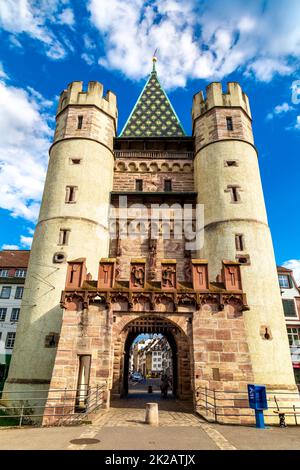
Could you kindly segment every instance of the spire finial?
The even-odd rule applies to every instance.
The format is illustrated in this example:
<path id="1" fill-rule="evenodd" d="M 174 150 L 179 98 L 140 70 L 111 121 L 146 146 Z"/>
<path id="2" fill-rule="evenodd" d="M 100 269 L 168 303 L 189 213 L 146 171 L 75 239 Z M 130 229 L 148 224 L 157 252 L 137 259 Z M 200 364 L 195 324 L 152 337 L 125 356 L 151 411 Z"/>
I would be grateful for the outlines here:
<path id="1" fill-rule="evenodd" d="M 156 72 L 155 63 L 156 65 L 157 60 L 156 53 L 158 49 L 159 48 L 156 48 L 152 57 L 152 61 L 153 65 L 152 72 Z"/>

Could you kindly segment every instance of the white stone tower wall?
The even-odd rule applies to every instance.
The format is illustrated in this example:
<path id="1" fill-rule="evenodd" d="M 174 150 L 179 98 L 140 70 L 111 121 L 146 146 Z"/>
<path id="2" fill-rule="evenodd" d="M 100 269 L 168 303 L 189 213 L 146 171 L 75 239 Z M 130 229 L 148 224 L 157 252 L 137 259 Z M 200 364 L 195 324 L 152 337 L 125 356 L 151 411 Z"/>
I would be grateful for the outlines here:
<path id="1" fill-rule="evenodd" d="M 57 348 L 45 348 L 45 337 L 50 333 L 60 333 L 63 312 L 60 306 L 61 293 L 64 288 L 66 279 L 67 261 L 85 257 L 87 269 L 92 275 L 93 279 L 97 278 L 100 257 L 108 257 L 109 242 L 108 225 L 108 207 L 112 188 L 114 159 L 113 154 L 113 138 L 116 133 L 117 117 L 116 98 L 110 91 L 104 99 L 102 95 L 102 84 L 90 81 L 87 92 L 82 92 L 82 82 L 74 82 L 61 94 L 57 116 L 57 123 L 54 142 L 50 150 L 50 157 L 39 217 L 33 241 L 13 356 L 5 391 L 48 389 Z M 65 203 L 66 186 L 78 186 L 75 203 Z M 70 229 L 67 246 L 59 245 L 59 229 Z M 63 263 L 53 263 L 54 253 L 64 253 L 66 257 Z M 77 129 L 78 115 L 83 116 L 82 129 Z M 80 164 L 73 164 L 71 158 L 80 160 Z"/>
<path id="2" fill-rule="evenodd" d="M 255 382 L 268 385 L 275 389 L 287 388 L 296 389 L 289 349 L 283 310 L 278 283 L 273 247 L 266 212 L 259 170 L 257 153 L 253 145 L 253 137 L 251 127 L 251 117 L 248 99 L 238 84 L 230 83 L 226 94 L 222 92 L 221 84 L 213 83 L 207 89 L 207 96 L 205 100 L 201 92 L 194 97 L 193 114 L 193 129 L 196 145 L 196 152 L 194 168 L 195 174 L 195 189 L 198 193 L 198 203 L 204 204 L 204 245 L 198 256 L 209 259 L 210 280 L 215 280 L 217 275 L 221 272 L 222 260 L 236 260 L 237 255 L 249 255 L 251 264 L 241 266 L 243 287 L 250 310 L 244 313 L 245 323 Z M 239 186 L 240 201 L 232 203 L 230 193 L 225 191 L 230 186 Z M 243 234 L 245 246 L 243 251 L 236 251 L 235 234 Z M 271 339 L 262 338 L 263 326 L 269 328 Z M 233 131 L 227 130 L 226 117 L 232 117 Z M 228 161 L 237 160 L 237 166 L 226 166 Z"/>

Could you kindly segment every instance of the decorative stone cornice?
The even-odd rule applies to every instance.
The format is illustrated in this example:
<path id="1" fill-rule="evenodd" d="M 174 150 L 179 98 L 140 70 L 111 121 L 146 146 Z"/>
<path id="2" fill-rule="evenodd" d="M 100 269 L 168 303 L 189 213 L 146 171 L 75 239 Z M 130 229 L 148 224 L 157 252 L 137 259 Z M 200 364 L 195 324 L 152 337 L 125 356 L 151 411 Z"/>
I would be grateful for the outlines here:
<path id="1" fill-rule="evenodd" d="M 166 302 L 174 305 L 172 311 L 177 312 L 180 306 L 194 306 L 198 311 L 203 305 L 216 304 L 220 311 L 224 309 L 225 305 L 233 305 L 237 307 L 239 311 L 244 311 L 249 310 L 247 303 L 245 294 L 241 292 L 214 293 L 210 292 L 198 292 L 194 291 L 184 292 L 176 290 L 170 291 L 158 290 L 154 292 L 145 290 L 137 291 L 128 289 L 124 290 L 116 289 L 90 291 L 77 289 L 73 291 L 68 290 L 62 291 L 61 303 L 61 307 L 67 310 L 74 309 L 79 310 L 86 309 L 92 303 L 100 303 L 110 310 L 113 304 L 124 302 L 128 305 L 120 311 L 135 311 L 135 306 L 139 305 L 143 305 L 143 311 L 155 311 L 158 305 Z"/>

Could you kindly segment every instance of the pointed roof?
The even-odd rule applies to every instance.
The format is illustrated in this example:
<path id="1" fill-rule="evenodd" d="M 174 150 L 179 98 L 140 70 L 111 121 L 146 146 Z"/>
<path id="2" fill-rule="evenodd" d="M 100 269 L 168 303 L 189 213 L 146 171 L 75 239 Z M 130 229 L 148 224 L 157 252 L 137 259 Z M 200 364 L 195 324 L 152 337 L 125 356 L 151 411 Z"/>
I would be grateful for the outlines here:
<path id="1" fill-rule="evenodd" d="M 120 134 L 120 137 L 181 137 L 186 135 L 178 117 L 170 101 L 158 79 L 155 67 L 156 58 L 154 56 L 153 61 L 153 69 L 131 113 Z"/>

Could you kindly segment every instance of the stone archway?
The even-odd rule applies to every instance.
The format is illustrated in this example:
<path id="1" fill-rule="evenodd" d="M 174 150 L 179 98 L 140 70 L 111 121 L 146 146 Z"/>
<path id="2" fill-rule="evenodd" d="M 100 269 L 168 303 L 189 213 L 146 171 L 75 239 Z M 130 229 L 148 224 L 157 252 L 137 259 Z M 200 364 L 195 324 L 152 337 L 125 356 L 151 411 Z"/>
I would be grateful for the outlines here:
<path id="1" fill-rule="evenodd" d="M 128 375 L 129 351 L 134 338 L 140 334 L 147 333 L 161 333 L 166 337 L 172 349 L 173 361 L 173 393 L 176 398 L 187 400 L 192 399 L 192 393 L 191 346 L 187 335 L 177 322 L 178 318 L 171 319 L 160 314 L 146 314 L 130 319 L 125 323 L 120 331 L 115 333 L 114 350 L 113 380 L 112 395 L 116 397 L 125 397 L 128 392 Z"/>

